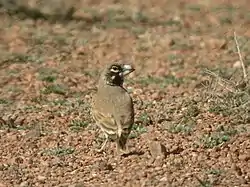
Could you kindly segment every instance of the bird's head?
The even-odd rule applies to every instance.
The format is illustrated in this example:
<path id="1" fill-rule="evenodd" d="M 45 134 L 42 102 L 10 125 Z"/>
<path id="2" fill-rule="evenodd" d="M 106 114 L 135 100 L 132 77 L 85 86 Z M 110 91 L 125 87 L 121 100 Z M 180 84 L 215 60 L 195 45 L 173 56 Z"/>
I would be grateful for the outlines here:
<path id="1" fill-rule="evenodd" d="M 106 83 L 107 84 L 113 86 L 122 86 L 124 81 L 124 77 L 126 76 L 135 70 L 132 66 L 133 65 L 125 64 L 114 63 L 107 66 L 106 67 L 101 76 L 102 76 L 102 78 Z"/>

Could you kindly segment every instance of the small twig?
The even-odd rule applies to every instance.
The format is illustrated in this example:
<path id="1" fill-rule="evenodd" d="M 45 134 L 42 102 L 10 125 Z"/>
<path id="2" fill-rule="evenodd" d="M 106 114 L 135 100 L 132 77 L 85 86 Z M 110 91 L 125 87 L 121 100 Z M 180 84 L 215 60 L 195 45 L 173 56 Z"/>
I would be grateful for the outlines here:
<path id="1" fill-rule="evenodd" d="M 237 38 L 236 32 L 234 32 L 234 38 L 237 49 L 237 54 L 238 52 L 239 59 L 241 63 L 243 73 L 243 77 L 246 82 L 247 80 L 247 75 L 245 67 L 241 53 L 239 45 Z"/>

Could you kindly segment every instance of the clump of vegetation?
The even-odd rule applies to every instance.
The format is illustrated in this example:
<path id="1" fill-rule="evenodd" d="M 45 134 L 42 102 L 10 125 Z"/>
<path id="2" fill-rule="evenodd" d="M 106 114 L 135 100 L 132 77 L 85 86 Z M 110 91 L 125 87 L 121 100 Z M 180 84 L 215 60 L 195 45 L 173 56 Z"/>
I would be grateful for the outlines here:
<path id="1" fill-rule="evenodd" d="M 64 86 L 57 84 L 53 84 L 46 86 L 44 90 L 41 92 L 44 94 L 50 94 L 52 93 L 61 95 L 65 95 L 67 91 Z"/>
<path id="2" fill-rule="evenodd" d="M 234 72 L 231 76 L 225 76 L 221 70 L 218 74 L 212 71 L 208 70 L 204 71 L 209 76 L 209 80 L 205 90 L 204 99 L 207 106 L 207 111 L 216 115 L 222 116 L 226 118 L 228 122 L 226 126 L 219 126 L 216 131 L 210 132 L 208 134 L 204 134 L 200 141 L 205 148 L 212 148 L 220 145 L 230 140 L 232 136 L 233 136 L 242 131 L 242 124 L 244 128 L 244 124 L 250 124 L 250 83 L 246 71 L 242 56 L 241 55 L 239 46 L 237 38 L 235 33 L 234 37 L 240 61 L 242 69 L 242 74 L 239 79 Z M 243 131 L 247 131 L 246 127 Z"/>
<path id="3" fill-rule="evenodd" d="M 190 100 L 188 99 L 181 104 L 182 111 L 181 115 L 180 115 L 177 123 L 169 125 L 167 125 L 166 129 L 171 133 L 182 133 L 186 135 L 191 135 L 196 125 L 197 117 L 200 113 L 200 110 L 197 104 L 198 104 L 197 102 L 192 99 Z"/>
<path id="4" fill-rule="evenodd" d="M 147 132 L 147 131 L 146 127 L 141 124 L 134 124 L 132 128 L 132 132 L 130 133 L 129 138 L 135 138 L 141 135 L 142 134 Z"/>
<path id="5" fill-rule="evenodd" d="M 208 103 L 208 111 L 215 114 L 229 117 L 232 123 L 237 124 L 246 124 L 250 122 L 250 82 L 248 78 L 243 60 L 240 51 L 239 45 L 237 40 L 236 33 L 234 37 L 241 64 L 242 70 L 242 74 L 241 78 L 237 81 L 237 77 L 234 78 L 234 74 L 229 77 L 225 78 L 224 79 L 223 74 L 217 74 L 209 70 L 207 70 L 204 72 L 210 76 L 209 84 L 208 83 L 205 95 L 206 102 Z"/>
<path id="6" fill-rule="evenodd" d="M 86 121 L 84 121 L 75 119 L 73 120 L 72 120 L 69 126 L 70 126 L 70 130 L 75 131 L 81 131 L 79 130 L 83 129 L 87 127 L 89 123 Z"/>
<path id="7" fill-rule="evenodd" d="M 174 125 L 171 125 L 167 130 L 172 133 L 179 133 L 190 134 L 193 130 L 193 126 L 187 125 L 189 124 L 178 124 Z"/>
<path id="8" fill-rule="evenodd" d="M 230 140 L 232 136 L 236 134 L 237 132 L 238 131 L 234 128 L 232 127 L 224 128 L 223 126 L 219 126 L 216 131 L 209 134 L 205 134 L 201 140 L 201 142 L 205 148 L 212 148 L 216 146 L 220 145 Z"/>
<path id="9" fill-rule="evenodd" d="M 74 153 L 75 150 L 74 149 L 69 147 L 70 148 L 64 147 L 56 147 L 54 148 L 48 149 L 42 152 L 44 153 L 41 154 L 45 155 L 60 156 L 64 156 Z"/>

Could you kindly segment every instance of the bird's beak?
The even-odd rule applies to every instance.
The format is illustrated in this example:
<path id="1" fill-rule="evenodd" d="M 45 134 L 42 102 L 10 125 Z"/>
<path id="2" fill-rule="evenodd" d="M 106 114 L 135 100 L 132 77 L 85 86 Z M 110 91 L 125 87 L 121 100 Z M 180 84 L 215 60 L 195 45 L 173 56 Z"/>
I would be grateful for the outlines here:
<path id="1" fill-rule="evenodd" d="M 131 65 L 127 64 L 123 65 L 123 76 L 125 76 L 129 74 L 135 70 Z"/>

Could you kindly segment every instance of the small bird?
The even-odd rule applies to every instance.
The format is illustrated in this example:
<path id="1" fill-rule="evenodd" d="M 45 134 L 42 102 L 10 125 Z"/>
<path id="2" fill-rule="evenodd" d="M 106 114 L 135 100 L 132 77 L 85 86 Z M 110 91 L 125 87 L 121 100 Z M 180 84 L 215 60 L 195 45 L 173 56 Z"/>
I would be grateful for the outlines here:
<path id="1" fill-rule="evenodd" d="M 124 81 L 124 77 L 126 76 L 135 70 L 130 64 L 113 63 L 106 66 L 102 72 L 100 76 L 97 88 L 97 93 L 93 96 L 92 105 L 92 115 L 97 125 L 104 133 L 105 139 L 100 149 L 96 150 L 99 152 L 103 151 L 107 143 L 109 138 L 116 141 L 116 146 L 118 154 L 124 154 L 128 153 L 128 150 L 126 144 L 129 135 L 131 131 L 134 120 L 134 110 L 133 103 L 132 99 L 127 91 L 123 86 Z"/>

